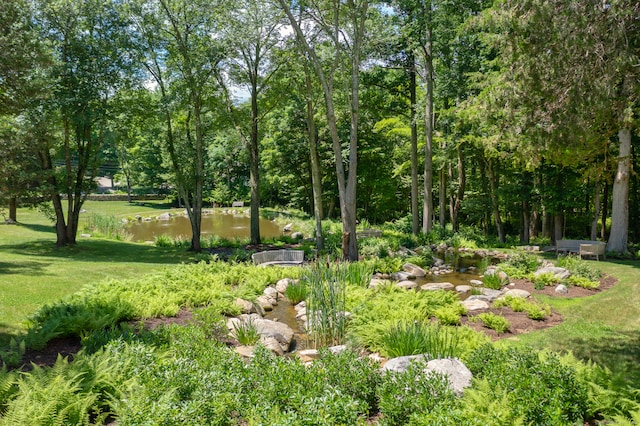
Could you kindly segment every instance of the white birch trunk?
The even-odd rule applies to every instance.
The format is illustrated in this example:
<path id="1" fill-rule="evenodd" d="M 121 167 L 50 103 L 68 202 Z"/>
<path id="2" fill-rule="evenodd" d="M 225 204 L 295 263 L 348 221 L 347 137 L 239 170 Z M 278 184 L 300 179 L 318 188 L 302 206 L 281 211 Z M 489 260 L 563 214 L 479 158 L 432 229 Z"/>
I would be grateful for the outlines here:
<path id="1" fill-rule="evenodd" d="M 607 252 L 619 252 L 624 253 L 628 252 L 627 245 L 629 218 L 629 185 L 630 169 L 631 133 L 630 129 L 621 129 L 618 133 L 620 146 L 618 160 L 618 164 L 613 186 L 612 203 L 611 231 L 607 247 Z"/>

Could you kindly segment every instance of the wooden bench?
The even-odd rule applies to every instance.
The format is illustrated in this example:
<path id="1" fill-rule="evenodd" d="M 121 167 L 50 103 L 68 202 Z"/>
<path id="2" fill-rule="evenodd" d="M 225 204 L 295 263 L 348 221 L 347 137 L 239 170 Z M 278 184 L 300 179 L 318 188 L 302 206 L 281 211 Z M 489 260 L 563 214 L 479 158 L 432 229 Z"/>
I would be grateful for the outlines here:
<path id="1" fill-rule="evenodd" d="M 382 237 L 382 231 L 377 229 L 364 229 L 366 230 L 357 231 L 356 234 L 356 238 L 358 239 L 362 238 L 375 237 L 379 238 Z"/>
<path id="2" fill-rule="evenodd" d="M 304 260 L 304 251 L 300 250 L 291 250 L 282 249 L 278 250 L 272 250 L 254 253 L 252 257 L 254 264 L 263 267 L 274 265 L 281 266 L 298 266 L 303 264 Z"/>
<path id="3" fill-rule="evenodd" d="M 233 201 L 231 207 L 244 207 L 244 202 L 242 201 Z"/>
<path id="4" fill-rule="evenodd" d="M 556 255 L 563 253 L 573 253 L 578 254 L 582 257 L 584 255 L 596 256 L 599 261 L 599 255 L 605 256 L 606 243 L 589 240 L 568 240 L 565 239 L 556 241 Z"/>

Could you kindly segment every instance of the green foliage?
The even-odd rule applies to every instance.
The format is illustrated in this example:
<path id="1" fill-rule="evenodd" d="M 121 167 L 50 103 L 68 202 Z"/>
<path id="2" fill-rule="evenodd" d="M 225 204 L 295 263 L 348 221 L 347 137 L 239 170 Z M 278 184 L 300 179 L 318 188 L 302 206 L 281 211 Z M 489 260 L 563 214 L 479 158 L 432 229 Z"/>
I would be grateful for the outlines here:
<path id="1" fill-rule="evenodd" d="M 500 350 L 486 344 L 474 352 L 468 360 L 466 364 L 477 378 L 488 381 L 489 386 L 484 389 L 490 393 L 488 398 L 507 402 L 514 418 L 522 418 L 526 424 L 571 425 L 585 420 L 588 412 L 588 391 L 586 385 L 580 381 L 575 370 L 562 364 L 557 356 L 550 354 L 539 355 L 529 350 L 515 349 Z"/>
<path id="2" fill-rule="evenodd" d="M 442 325 L 458 325 L 460 321 L 461 316 L 466 312 L 463 306 L 459 304 L 452 304 L 454 305 L 449 305 L 438 308 L 434 311 L 434 315 Z"/>
<path id="3" fill-rule="evenodd" d="M 600 286 L 600 282 L 597 280 L 591 280 L 585 277 L 575 275 L 571 275 L 566 281 L 568 284 L 588 289 L 596 289 Z"/>
<path id="4" fill-rule="evenodd" d="M 250 320 L 248 321 L 238 321 L 233 324 L 234 334 L 239 343 L 246 346 L 251 346 L 257 343 L 260 339 L 260 335 L 254 323 Z"/>
<path id="5" fill-rule="evenodd" d="M 381 354 L 386 357 L 393 358 L 401 356 L 425 354 L 431 359 L 444 358 L 452 358 L 458 354 L 458 335 L 449 328 L 416 321 L 412 322 L 398 322 L 385 331 L 381 337 Z"/>
<path id="6" fill-rule="evenodd" d="M 507 260 L 501 264 L 501 267 L 507 266 L 513 268 L 519 272 L 510 272 L 504 271 L 510 276 L 517 278 L 524 278 L 529 274 L 537 270 L 540 262 L 536 255 L 523 251 L 517 251 L 509 256 Z"/>
<path id="7" fill-rule="evenodd" d="M 22 338 L 18 338 L 12 337 L 9 341 L 9 347 L 6 349 L 0 349 L 0 359 L 5 367 L 15 367 L 19 366 L 26 349 L 26 341 Z"/>
<path id="8" fill-rule="evenodd" d="M 543 306 L 537 303 L 529 301 L 520 297 L 507 296 L 494 301 L 494 307 L 508 306 L 515 312 L 526 312 L 530 319 L 539 320 L 545 319 L 551 312 L 550 307 L 548 306 Z"/>
<path id="9" fill-rule="evenodd" d="M 494 330 L 499 334 L 501 334 L 509 330 L 510 324 L 507 319 L 500 315 L 495 314 L 491 312 L 481 313 L 471 318 L 474 320 L 478 320 L 482 322 L 484 326 Z"/>
<path id="10" fill-rule="evenodd" d="M 399 271 L 404 263 L 403 259 L 399 257 L 386 257 L 382 258 L 373 258 L 374 272 L 385 274 L 390 274 Z"/>
<path id="11" fill-rule="evenodd" d="M 570 271 L 573 276 L 586 279 L 593 282 L 597 282 L 602 276 L 602 272 L 599 270 L 592 267 L 592 263 L 587 262 L 583 260 L 577 255 L 569 255 L 565 256 L 560 256 L 556 262 L 557 266 L 562 267 Z"/>
<path id="12" fill-rule="evenodd" d="M 483 275 L 483 280 L 484 286 L 491 289 L 498 290 L 502 289 L 503 285 L 504 285 L 503 281 L 499 276 L 497 273 L 486 274 L 486 272 L 484 276 Z"/>
<path id="13" fill-rule="evenodd" d="M 547 272 L 547 273 L 532 275 L 531 279 L 534 285 L 534 288 L 539 290 L 543 289 L 547 286 L 551 286 L 559 284 L 560 280 L 552 273 Z"/>
<path id="14" fill-rule="evenodd" d="M 309 288 L 307 284 L 303 281 L 296 281 L 289 283 L 285 291 L 285 295 L 294 306 L 307 298 L 309 293 Z"/>
<path id="15" fill-rule="evenodd" d="M 381 424 L 388 425 L 407 425 L 407 420 L 413 418 L 418 419 L 430 412 L 445 410 L 447 406 L 453 405 L 456 398 L 454 393 L 449 388 L 447 378 L 437 373 L 423 373 L 424 364 L 419 362 L 413 362 L 404 373 L 388 372 L 383 376 L 381 384 L 378 389 L 379 409 L 383 416 Z"/>

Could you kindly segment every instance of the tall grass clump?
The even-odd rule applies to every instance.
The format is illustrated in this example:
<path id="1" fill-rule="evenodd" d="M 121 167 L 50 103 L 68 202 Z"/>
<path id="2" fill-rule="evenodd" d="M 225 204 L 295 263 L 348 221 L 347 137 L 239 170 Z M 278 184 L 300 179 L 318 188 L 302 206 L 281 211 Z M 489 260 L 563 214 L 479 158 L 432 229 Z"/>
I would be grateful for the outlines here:
<path id="1" fill-rule="evenodd" d="M 303 281 L 298 280 L 290 283 L 287 287 L 285 291 L 285 295 L 294 306 L 307 298 L 309 293 L 309 288 L 307 284 Z"/>
<path id="2" fill-rule="evenodd" d="M 94 213 L 88 217 L 88 221 L 86 227 L 87 231 L 95 233 L 106 238 L 122 241 L 131 241 L 132 235 L 126 231 L 126 224 L 115 216 L 111 215 L 105 215 Z"/>
<path id="3" fill-rule="evenodd" d="M 446 358 L 451 358 L 457 355 L 458 341 L 458 335 L 439 325 L 432 325 L 428 323 L 418 321 L 408 322 L 399 322 L 391 326 L 381 337 L 382 354 L 387 357 L 392 358 L 401 356 L 425 354 L 431 359 Z"/>
<path id="4" fill-rule="evenodd" d="M 301 277 L 301 281 L 306 283 L 310 289 L 307 301 L 307 306 L 310 329 L 309 331 L 315 347 L 330 346 L 343 343 L 346 331 L 346 323 L 347 319 L 345 315 L 346 287 L 347 276 L 346 268 L 340 265 L 331 265 L 327 263 L 320 262 L 307 269 Z"/>

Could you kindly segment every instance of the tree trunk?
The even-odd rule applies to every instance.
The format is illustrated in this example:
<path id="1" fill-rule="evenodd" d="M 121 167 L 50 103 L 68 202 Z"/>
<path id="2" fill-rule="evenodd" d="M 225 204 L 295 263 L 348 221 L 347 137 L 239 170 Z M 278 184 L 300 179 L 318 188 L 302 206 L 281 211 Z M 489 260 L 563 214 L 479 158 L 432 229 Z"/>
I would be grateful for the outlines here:
<path id="1" fill-rule="evenodd" d="M 258 94 L 257 87 L 257 82 L 252 80 L 251 97 L 251 127 L 249 144 L 250 172 L 250 189 L 251 195 L 250 218 L 250 238 L 251 244 L 256 245 L 261 244 L 259 218 L 260 197 L 259 190 L 259 164 L 258 131 L 258 107 L 257 98 Z"/>
<path id="2" fill-rule="evenodd" d="M 16 223 L 17 221 L 17 206 L 18 202 L 16 196 L 12 196 L 9 200 L 9 223 Z"/>
<path id="3" fill-rule="evenodd" d="M 531 211 L 529 202 L 526 199 L 522 201 L 522 221 L 520 241 L 525 244 L 529 244 L 530 240 L 530 229 Z"/>
<path id="4" fill-rule="evenodd" d="M 420 227 L 418 206 L 419 202 L 418 175 L 418 140 L 416 116 L 417 100 L 416 64 L 414 55 L 410 53 L 409 61 L 410 65 L 409 71 L 410 79 L 410 113 L 411 145 L 411 201 L 412 223 L 412 232 L 415 236 L 419 233 Z"/>
<path id="5" fill-rule="evenodd" d="M 443 166 L 439 171 L 439 194 L 438 198 L 439 206 L 439 212 L 438 219 L 440 226 L 444 228 L 446 224 L 446 215 L 447 187 L 447 175 L 446 171 Z"/>
<path id="6" fill-rule="evenodd" d="M 596 240 L 597 236 L 597 227 L 599 218 L 600 210 L 600 201 L 601 183 L 599 179 L 596 183 L 594 193 L 594 198 L 593 202 L 594 206 L 594 216 L 591 225 L 590 240 Z"/>
<path id="7" fill-rule="evenodd" d="M 502 223 L 499 207 L 499 203 L 497 191 L 497 185 L 498 187 L 497 179 L 494 172 L 493 159 L 489 158 L 484 159 L 487 163 L 487 176 L 489 181 L 490 187 L 490 193 L 492 208 L 494 219 L 499 241 L 503 244 L 506 240 L 505 235 L 503 221 Z"/>
<path id="8" fill-rule="evenodd" d="M 564 216 L 562 212 L 557 212 L 553 217 L 553 241 L 554 243 L 563 238 L 563 234 Z"/>
<path id="9" fill-rule="evenodd" d="M 426 135 L 424 153 L 425 157 L 424 168 L 424 188 L 423 211 L 423 232 L 426 233 L 432 229 L 433 201 L 432 189 L 433 185 L 432 142 L 434 118 L 433 109 L 433 61 L 432 50 L 431 29 L 429 24 L 425 30 L 426 42 L 423 47 L 423 51 L 425 62 L 425 88 L 426 92 L 425 113 L 425 131 Z"/>
<path id="10" fill-rule="evenodd" d="M 312 82 L 310 72 L 307 66 L 305 66 L 306 100 L 306 111 L 307 129 L 309 137 L 310 160 L 311 166 L 312 187 L 313 197 L 313 207 L 315 222 L 316 246 L 318 250 L 324 249 L 324 243 L 322 231 L 323 206 L 322 203 L 322 183 L 319 157 L 317 150 L 317 134 L 314 117 L 313 92 Z"/>
<path id="11" fill-rule="evenodd" d="M 630 129 L 621 129 L 618 134 L 619 142 L 620 146 L 619 150 L 617 171 L 615 177 L 613 187 L 612 202 L 611 231 L 607 245 L 607 251 L 613 252 L 628 253 L 627 243 L 629 222 L 628 224 L 629 213 L 628 211 L 629 201 L 630 154 L 631 152 L 631 133 Z"/>
<path id="12" fill-rule="evenodd" d="M 466 186 L 466 174 L 464 168 L 464 161 L 462 148 L 460 143 L 457 144 L 457 163 L 458 187 L 452 203 L 451 218 L 454 231 L 459 231 L 459 223 L 458 219 L 461 208 Z"/>

